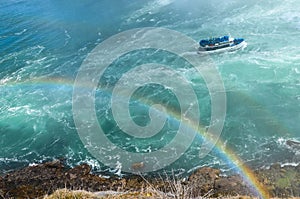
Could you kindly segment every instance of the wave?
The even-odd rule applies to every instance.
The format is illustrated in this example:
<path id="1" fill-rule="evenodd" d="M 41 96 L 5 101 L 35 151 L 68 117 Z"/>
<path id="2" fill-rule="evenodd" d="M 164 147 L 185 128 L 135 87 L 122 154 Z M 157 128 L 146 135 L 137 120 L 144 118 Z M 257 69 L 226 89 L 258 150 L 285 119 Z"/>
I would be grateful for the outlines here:
<path id="1" fill-rule="evenodd" d="M 0 88 L 1 95 L 0 102 L 0 151 L 4 151 L 0 157 L 0 167 L 3 171 L 26 164 L 43 161 L 61 156 L 67 157 L 70 165 L 86 162 L 94 165 L 95 169 L 107 169 L 94 158 L 89 155 L 78 137 L 72 115 L 72 86 L 78 70 L 83 60 L 94 47 L 108 37 L 130 27 L 161 26 L 180 31 L 196 40 L 227 34 L 247 39 L 248 46 L 245 50 L 217 55 L 211 57 L 224 81 L 228 98 L 226 123 L 223 134 L 224 147 L 231 147 L 247 163 L 259 167 L 278 162 L 285 164 L 299 164 L 299 150 L 295 147 L 287 144 L 289 140 L 299 142 L 299 106 L 300 44 L 298 39 L 300 26 L 299 1 L 295 0 L 262 2 L 257 0 L 244 1 L 230 0 L 225 2 L 218 0 L 208 2 L 195 0 L 157 0 L 144 2 L 124 2 L 125 11 L 121 11 L 115 7 L 102 2 L 95 4 L 78 4 L 74 1 L 74 10 L 79 11 L 75 15 L 69 6 L 64 4 L 45 3 L 46 13 L 42 14 L 40 7 L 30 3 L 24 3 L 30 8 L 28 12 L 23 12 L 24 1 L 8 2 L 0 6 L 4 10 L 0 15 L 5 23 L 0 23 L 4 28 L 0 32 L 0 51 L 1 55 Z M 191 69 L 160 52 L 144 54 L 146 60 L 172 64 L 179 68 L 179 72 L 187 77 L 188 81 L 196 90 L 202 101 L 201 114 L 204 123 L 210 120 L 209 101 L 209 93 L 201 78 Z M 172 167 L 189 171 L 200 166 L 215 166 L 226 170 L 230 170 L 221 157 L 213 153 L 205 159 L 198 159 L 200 141 L 196 140 L 190 150 Z M 99 100 L 98 116 L 107 120 L 104 125 L 108 130 L 108 134 L 113 134 L 115 129 L 110 121 L 109 106 L 104 104 L 110 98 L 99 89 L 96 94 Z M 107 80 L 115 81 L 126 71 L 115 67 L 107 76 Z M 147 153 L 147 149 L 136 149 L 130 139 L 125 142 L 125 148 Z M 143 114 L 148 107 L 145 106 L 137 110 L 134 119 L 138 120 L 144 118 Z M 124 63 L 140 64 L 143 59 L 138 54 L 129 61 L 125 59 Z M 159 99 L 173 103 L 165 94 Z M 82 9 L 95 7 L 90 13 Z M 153 98 L 160 93 L 147 94 Z M 149 78 L 141 73 L 140 78 Z M 112 168 L 111 172 L 119 172 Z M 94 14 L 102 12 L 101 16 Z M 150 149 L 155 150 L 158 146 Z"/>

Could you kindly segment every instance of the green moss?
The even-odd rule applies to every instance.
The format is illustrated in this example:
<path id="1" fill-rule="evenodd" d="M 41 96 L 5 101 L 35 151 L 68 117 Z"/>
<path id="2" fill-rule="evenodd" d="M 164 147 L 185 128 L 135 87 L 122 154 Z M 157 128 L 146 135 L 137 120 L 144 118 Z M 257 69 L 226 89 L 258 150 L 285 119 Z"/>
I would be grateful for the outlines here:
<path id="1" fill-rule="evenodd" d="M 281 178 L 276 179 L 275 184 L 278 188 L 282 188 L 282 189 L 286 188 L 291 187 L 292 183 L 294 180 L 294 179 L 297 174 L 295 171 L 291 170 L 288 171 L 284 173 L 284 177 L 279 177 Z"/>
<path id="2" fill-rule="evenodd" d="M 284 189 L 285 188 L 290 186 L 291 184 L 290 185 L 290 180 L 289 179 L 285 177 L 286 178 L 281 178 L 277 179 L 276 184 L 277 187 L 280 188 Z"/>

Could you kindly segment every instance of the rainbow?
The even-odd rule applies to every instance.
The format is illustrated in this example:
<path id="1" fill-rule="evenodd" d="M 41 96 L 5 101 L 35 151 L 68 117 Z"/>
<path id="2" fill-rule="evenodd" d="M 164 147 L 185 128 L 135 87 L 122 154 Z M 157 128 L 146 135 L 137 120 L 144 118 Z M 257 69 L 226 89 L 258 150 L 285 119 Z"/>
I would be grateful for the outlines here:
<path id="1" fill-rule="evenodd" d="M 216 143 L 215 150 L 221 155 L 223 160 L 230 164 L 234 165 L 237 172 L 241 175 L 243 179 L 250 187 L 254 189 L 258 197 L 263 199 L 270 198 L 270 196 L 268 192 L 261 182 L 257 178 L 254 173 L 247 165 L 243 163 L 243 161 L 234 151 L 227 147 L 225 148 L 223 145 L 224 141 L 220 140 Z M 19 82 L 0 82 L 0 88 L 4 86 L 9 86 L 7 87 L 14 86 L 28 86 L 32 85 L 37 86 L 35 85 L 67 86 L 73 87 L 74 80 L 68 79 L 51 77 L 53 78 L 46 78 L 34 79 L 29 81 Z M 189 125 L 189 128 L 193 129 L 198 135 L 205 139 L 207 138 L 204 135 L 205 129 L 195 122 Z M 168 110 L 168 115 L 179 122 L 180 122 L 181 118 L 180 114 Z"/>
<path id="2" fill-rule="evenodd" d="M 7 87 L 16 86 L 34 86 L 38 85 L 53 86 L 64 86 L 73 87 L 74 81 L 75 80 L 65 78 L 57 77 L 47 77 L 45 78 L 38 78 L 32 79 L 25 81 L 12 81 L 9 79 L 4 79 L 0 80 L 0 87 L 3 86 Z"/>
<path id="3" fill-rule="evenodd" d="M 259 197 L 260 198 L 265 199 L 270 198 L 270 196 L 268 192 L 261 182 L 259 182 L 259 181 L 252 170 L 245 164 L 243 163 L 242 159 L 233 152 L 230 148 L 224 149 L 219 142 L 216 146 L 217 146 L 218 150 L 224 154 L 224 157 L 227 161 L 232 163 L 237 166 L 236 168 L 238 173 L 240 173 L 247 184 L 254 188 Z M 222 149 L 222 150 L 219 149 L 223 148 Z"/>
<path id="4" fill-rule="evenodd" d="M 258 179 L 255 175 L 255 174 L 244 162 L 233 150 L 228 147 L 225 148 L 223 145 L 224 142 L 220 139 L 219 139 L 215 146 L 214 150 L 219 153 L 222 157 L 222 159 L 226 161 L 229 165 L 233 165 L 235 168 L 236 172 L 240 174 L 244 181 L 248 184 L 250 189 L 251 188 L 255 190 L 252 191 L 255 191 L 257 196 L 262 199 L 266 199 L 270 197 L 269 193 L 263 185 Z M 197 134 L 198 135 L 205 139 L 210 138 L 205 136 L 202 132 L 206 131 L 207 130 L 200 126 L 195 122 L 192 122 L 192 126 L 190 123 L 189 128 L 193 129 Z M 171 112 L 168 111 L 168 114 L 174 119 L 178 121 L 176 122 L 180 122 L 180 117 L 181 117 L 179 113 Z M 214 143 L 213 140 L 206 140 L 209 142 Z"/>

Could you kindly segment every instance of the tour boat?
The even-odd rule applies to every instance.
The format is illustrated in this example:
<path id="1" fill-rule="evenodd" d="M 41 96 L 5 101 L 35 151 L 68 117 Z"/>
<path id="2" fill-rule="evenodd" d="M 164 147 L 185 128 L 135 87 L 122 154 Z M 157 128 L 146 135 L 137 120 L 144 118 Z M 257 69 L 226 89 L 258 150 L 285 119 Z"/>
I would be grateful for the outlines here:
<path id="1" fill-rule="evenodd" d="M 201 40 L 199 43 L 200 47 L 198 49 L 198 53 L 201 54 L 208 54 L 220 52 L 232 51 L 247 47 L 247 44 L 243 38 L 235 38 L 228 36 L 225 36 L 221 37 L 213 38 Z"/>

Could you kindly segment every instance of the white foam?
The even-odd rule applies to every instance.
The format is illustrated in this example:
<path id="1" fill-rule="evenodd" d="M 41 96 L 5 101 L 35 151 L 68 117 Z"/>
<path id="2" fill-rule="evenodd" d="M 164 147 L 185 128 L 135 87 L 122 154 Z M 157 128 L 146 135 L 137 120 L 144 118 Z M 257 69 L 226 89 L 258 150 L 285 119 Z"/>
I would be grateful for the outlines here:
<path id="1" fill-rule="evenodd" d="M 30 167 L 37 166 L 39 164 L 34 163 L 30 163 L 29 166 Z"/>
<path id="2" fill-rule="evenodd" d="M 27 29 L 24 29 L 21 31 L 14 34 L 18 36 L 21 35 L 27 31 Z"/>
<path id="3" fill-rule="evenodd" d="M 145 18 L 141 19 L 142 16 L 146 14 L 150 14 L 151 15 L 156 13 L 159 12 L 160 9 L 174 2 L 176 0 L 154 0 L 156 1 L 151 1 L 140 9 L 134 12 L 128 17 L 126 17 L 127 19 L 127 23 L 129 23 L 133 21 L 141 22 L 141 21 L 145 20 Z"/>
<path id="4" fill-rule="evenodd" d="M 288 166 L 294 166 L 295 167 L 299 165 L 300 163 L 290 162 L 292 163 L 285 163 L 281 164 L 281 167 Z"/>

